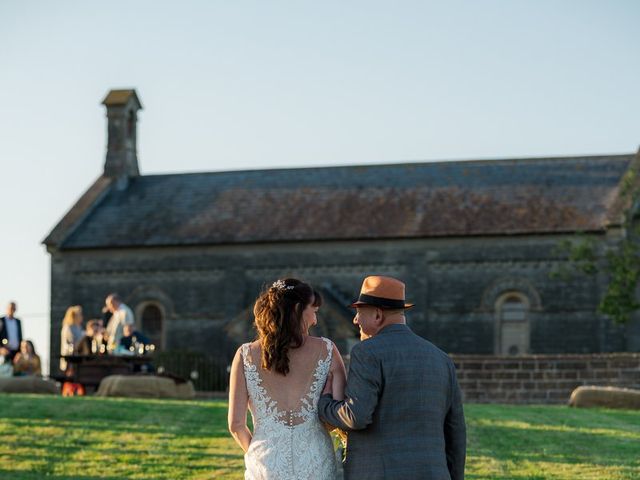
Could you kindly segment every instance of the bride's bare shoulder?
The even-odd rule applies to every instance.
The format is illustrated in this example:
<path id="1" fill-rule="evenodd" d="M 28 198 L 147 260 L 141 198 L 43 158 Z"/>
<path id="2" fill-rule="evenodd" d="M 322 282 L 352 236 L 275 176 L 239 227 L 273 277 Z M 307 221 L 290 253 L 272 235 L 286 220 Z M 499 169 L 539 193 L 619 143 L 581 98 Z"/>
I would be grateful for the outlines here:
<path id="1" fill-rule="evenodd" d="M 242 352 L 246 344 L 249 348 L 249 353 L 250 351 L 253 355 L 255 352 L 260 352 L 260 342 L 256 340 L 257 341 L 249 342 L 243 344 L 238 347 L 236 352 L 236 356 L 239 356 Z"/>
<path id="2" fill-rule="evenodd" d="M 322 337 L 313 336 L 309 335 L 308 337 L 307 335 L 307 341 L 311 343 L 312 344 L 319 344 L 323 342 L 323 341 Z"/>
<path id="3" fill-rule="evenodd" d="M 307 342 L 312 348 L 317 349 L 326 349 L 326 342 L 324 338 L 324 337 L 307 336 Z"/>

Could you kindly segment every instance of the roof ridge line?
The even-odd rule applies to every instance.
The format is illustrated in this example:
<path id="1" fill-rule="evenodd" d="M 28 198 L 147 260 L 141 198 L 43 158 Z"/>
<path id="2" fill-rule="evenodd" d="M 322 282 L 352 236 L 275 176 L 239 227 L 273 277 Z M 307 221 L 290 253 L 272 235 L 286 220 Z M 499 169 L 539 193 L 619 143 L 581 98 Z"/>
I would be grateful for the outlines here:
<path id="1" fill-rule="evenodd" d="M 633 157 L 636 153 L 627 153 L 623 154 L 609 154 L 587 155 L 555 157 L 519 157 L 513 158 L 438 160 L 400 161 L 396 163 L 333 165 L 301 166 L 295 167 L 256 168 L 204 171 L 156 173 L 140 175 L 145 178 L 188 175 L 206 175 L 263 172 L 284 172 L 289 171 L 343 169 L 356 168 L 396 168 L 402 166 L 410 167 L 446 165 L 451 164 L 492 164 L 496 163 L 503 164 L 519 162 L 548 163 L 563 161 L 572 161 L 576 163 L 585 163 L 596 160 L 615 159 L 620 160 Z"/>

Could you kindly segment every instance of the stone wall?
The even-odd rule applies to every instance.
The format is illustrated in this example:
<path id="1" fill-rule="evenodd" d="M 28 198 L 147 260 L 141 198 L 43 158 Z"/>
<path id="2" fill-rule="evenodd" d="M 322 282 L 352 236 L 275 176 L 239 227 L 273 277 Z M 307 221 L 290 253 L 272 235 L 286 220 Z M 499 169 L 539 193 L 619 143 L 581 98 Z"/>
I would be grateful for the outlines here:
<path id="1" fill-rule="evenodd" d="M 550 273 L 561 264 L 556 248 L 563 236 L 506 236 L 502 237 L 310 242 L 287 242 L 272 244 L 66 250 L 51 250 L 51 364 L 56 366 L 60 343 L 60 324 L 67 306 L 78 304 L 84 308 L 86 319 L 99 316 L 106 294 L 117 291 L 137 315 L 150 302 L 163 312 L 162 348 L 166 350 L 186 350 L 209 354 L 233 355 L 236 346 L 254 336 L 251 323 L 253 303 L 262 286 L 284 276 L 299 277 L 318 287 L 325 300 L 319 314 L 319 334 L 333 339 L 344 355 L 357 340 L 352 325 L 353 311 L 345 307 L 357 296 L 363 277 L 370 274 L 390 275 L 405 280 L 407 288 L 407 299 L 417 305 L 407 313 L 407 321 L 414 331 L 447 352 L 494 355 L 497 351 L 497 301 L 509 292 L 517 292 L 528 300 L 529 347 L 525 350 L 532 354 L 589 353 L 633 350 L 628 329 L 614 324 L 597 312 L 598 301 L 606 285 L 600 277 L 552 278 Z M 640 346 L 640 327 L 635 334 Z"/>
<path id="2" fill-rule="evenodd" d="M 519 357 L 488 356 L 480 355 L 450 355 L 456 364 L 459 383 L 466 403 L 556 404 L 563 404 L 567 402 L 572 391 L 577 387 L 583 385 L 611 386 L 640 389 L 640 353 L 614 353 L 612 354 L 562 355 L 531 355 Z"/>

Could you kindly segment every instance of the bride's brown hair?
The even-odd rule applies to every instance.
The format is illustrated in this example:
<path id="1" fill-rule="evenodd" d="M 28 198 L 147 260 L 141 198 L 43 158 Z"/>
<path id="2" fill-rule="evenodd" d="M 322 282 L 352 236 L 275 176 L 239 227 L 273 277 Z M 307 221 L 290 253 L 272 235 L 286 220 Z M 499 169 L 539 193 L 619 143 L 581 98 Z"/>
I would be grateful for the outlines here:
<path id="1" fill-rule="evenodd" d="M 305 308 L 314 301 L 314 292 L 311 286 L 296 279 L 288 278 L 275 282 L 262 293 L 255 302 L 254 308 L 255 324 L 257 329 L 262 352 L 261 364 L 263 369 L 272 370 L 285 375 L 289 372 L 289 360 L 288 353 L 290 348 L 299 348 L 303 343 L 304 326 L 302 324 L 302 314 Z"/>

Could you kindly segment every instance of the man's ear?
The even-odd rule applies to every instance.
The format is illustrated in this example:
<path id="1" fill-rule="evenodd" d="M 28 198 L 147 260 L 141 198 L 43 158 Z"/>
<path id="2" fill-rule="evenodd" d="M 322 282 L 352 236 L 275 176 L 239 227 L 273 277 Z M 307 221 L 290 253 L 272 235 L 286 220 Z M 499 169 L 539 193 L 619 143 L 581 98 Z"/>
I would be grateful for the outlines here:
<path id="1" fill-rule="evenodd" d="M 376 324 L 378 327 L 381 326 L 384 320 L 384 313 L 382 309 L 378 308 L 376 308 L 376 315 L 375 320 Z"/>

